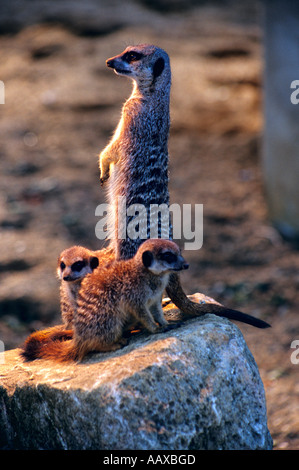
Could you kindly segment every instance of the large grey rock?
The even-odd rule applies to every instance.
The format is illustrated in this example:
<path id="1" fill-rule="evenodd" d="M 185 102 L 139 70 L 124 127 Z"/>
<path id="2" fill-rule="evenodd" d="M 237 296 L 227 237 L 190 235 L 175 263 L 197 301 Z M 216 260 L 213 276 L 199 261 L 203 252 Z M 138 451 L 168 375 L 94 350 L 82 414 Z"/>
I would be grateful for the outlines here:
<path id="1" fill-rule="evenodd" d="M 257 366 L 238 327 L 227 320 L 210 315 L 191 320 L 181 326 L 166 333 L 153 335 L 144 334 L 131 339 L 130 344 L 118 352 L 92 355 L 80 364 L 56 364 L 50 361 L 40 360 L 24 364 L 17 349 L 5 352 L 5 363 L 0 366 L 0 447 L 24 449 L 130 449 L 153 450 L 224 449 L 272 449 L 272 440 L 268 430 L 264 390 Z"/>

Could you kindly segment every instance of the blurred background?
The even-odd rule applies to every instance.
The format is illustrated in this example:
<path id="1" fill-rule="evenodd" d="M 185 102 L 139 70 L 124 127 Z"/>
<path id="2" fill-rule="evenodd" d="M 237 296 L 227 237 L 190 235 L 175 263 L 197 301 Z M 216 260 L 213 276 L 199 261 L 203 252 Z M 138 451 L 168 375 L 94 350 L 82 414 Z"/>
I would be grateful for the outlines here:
<path id="1" fill-rule="evenodd" d="M 80 244 L 97 250 L 104 245 L 95 237 L 95 207 L 105 201 L 105 191 L 99 186 L 98 154 L 105 147 L 118 121 L 122 104 L 131 92 L 131 82 L 114 74 L 105 65 L 106 59 L 121 52 L 129 44 L 148 42 L 164 48 L 170 56 L 172 69 L 170 156 L 170 182 L 171 202 L 182 204 L 204 204 L 204 240 L 202 250 L 184 252 L 191 268 L 180 277 L 187 293 L 203 292 L 226 305 L 260 317 L 272 324 L 271 330 L 263 331 L 238 323 L 257 362 L 266 391 L 269 427 L 276 449 L 299 449 L 299 396 L 298 365 L 291 363 L 291 342 L 299 337 L 299 318 L 297 308 L 299 280 L 299 254 L 297 241 L 285 239 L 272 220 L 265 179 L 268 164 L 263 163 L 265 118 L 264 96 L 265 56 L 265 7 L 260 1 L 140 0 L 63 0 L 11 0 L 0 4 L 0 79 L 5 84 L 5 104 L 0 106 L 0 337 L 7 350 L 19 346 L 29 333 L 37 329 L 60 323 L 59 302 L 59 285 L 55 274 L 57 259 L 62 250 L 74 244 Z"/>

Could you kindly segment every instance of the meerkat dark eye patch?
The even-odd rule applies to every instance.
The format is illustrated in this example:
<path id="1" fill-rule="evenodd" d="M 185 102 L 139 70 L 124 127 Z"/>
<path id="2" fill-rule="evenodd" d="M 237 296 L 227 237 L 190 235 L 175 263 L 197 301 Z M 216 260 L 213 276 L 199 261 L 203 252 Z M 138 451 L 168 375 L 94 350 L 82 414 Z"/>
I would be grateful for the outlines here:
<path id="1" fill-rule="evenodd" d="M 174 253 L 170 252 L 165 252 L 160 255 L 161 260 L 165 261 L 170 264 L 173 263 L 175 263 L 177 261 L 177 257 Z"/>
<path id="2" fill-rule="evenodd" d="M 86 262 L 84 261 L 78 261 L 74 263 L 73 263 L 71 267 L 72 271 L 76 271 L 79 272 L 86 266 Z"/>
<path id="3" fill-rule="evenodd" d="M 61 262 L 60 265 L 60 269 L 63 271 L 64 270 L 66 266 L 64 262 Z"/>
<path id="4" fill-rule="evenodd" d="M 157 59 L 153 66 L 153 75 L 154 79 L 161 75 L 163 71 L 165 66 L 165 62 L 163 58 L 161 57 Z"/>
<path id="5" fill-rule="evenodd" d="M 90 265 L 91 269 L 96 269 L 94 268 L 98 267 L 99 263 L 99 261 L 97 257 L 92 257 L 90 261 Z"/>
<path id="6" fill-rule="evenodd" d="M 142 261 L 145 267 L 149 268 L 151 265 L 154 259 L 152 252 L 148 251 L 145 251 L 142 255 Z"/>
<path id="7" fill-rule="evenodd" d="M 126 52 L 123 56 L 123 60 L 129 63 L 140 60 L 143 56 L 144 55 L 135 51 L 129 51 L 131 52 Z"/>

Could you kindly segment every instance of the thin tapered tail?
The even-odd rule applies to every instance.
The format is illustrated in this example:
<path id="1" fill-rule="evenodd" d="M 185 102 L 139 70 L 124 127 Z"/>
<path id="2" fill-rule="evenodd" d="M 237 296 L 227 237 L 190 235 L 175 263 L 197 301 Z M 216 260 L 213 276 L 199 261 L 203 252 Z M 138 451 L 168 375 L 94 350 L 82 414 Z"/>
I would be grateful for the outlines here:
<path id="1" fill-rule="evenodd" d="M 168 285 L 166 291 L 171 300 L 183 313 L 187 317 L 192 317 L 201 316 L 205 314 L 210 313 L 233 320 L 239 321 L 261 329 L 272 327 L 267 322 L 242 312 L 232 309 L 227 308 L 216 302 L 214 303 L 209 301 L 201 303 L 194 302 L 190 300 L 183 290 L 177 273 L 172 273 L 170 276 Z"/>

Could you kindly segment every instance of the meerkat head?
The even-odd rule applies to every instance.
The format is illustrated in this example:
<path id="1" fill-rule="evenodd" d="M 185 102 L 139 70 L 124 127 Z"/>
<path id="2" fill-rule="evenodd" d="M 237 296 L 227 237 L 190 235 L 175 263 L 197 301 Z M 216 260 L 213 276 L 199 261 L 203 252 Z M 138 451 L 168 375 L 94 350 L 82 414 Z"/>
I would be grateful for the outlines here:
<path id="1" fill-rule="evenodd" d="M 151 91 L 163 85 L 164 88 L 167 83 L 170 83 L 170 66 L 168 54 L 162 49 L 150 44 L 143 44 L 136 46 L 129 46 L 120 54 L 111 58 L 106 61 L 107 66 L 113 69 L 117 75 L 124 75 L 129 77 L 135 81 L 140 88 L 146 88 L 150 87 Z"/>
<path id="2" fill-rule="evenodd" d="M 187 269 L 189 266 L 181 254 L 178 245 L 172 241 L 161 239 L 149 239 L 142 244 L 139 249 L 136 256 L 141 257 L 142 263 L 145 268 L 156 275 L 166 274 L 172 271 L 179 271 Z"/>
<path id="3" fill-rule="evenodd" d="M 99 265 L 99 261 L 97 256 L 95 256 L 93 252 L 83 247 L 79 246 L 75 246 L 70 248 L 63 251 L 60 256 L 58 260 L 57 275 L 59 279 L 64 281 L 71 282 L 78 282 L 82 280 L 86 275 L 90 273 Z"/>

